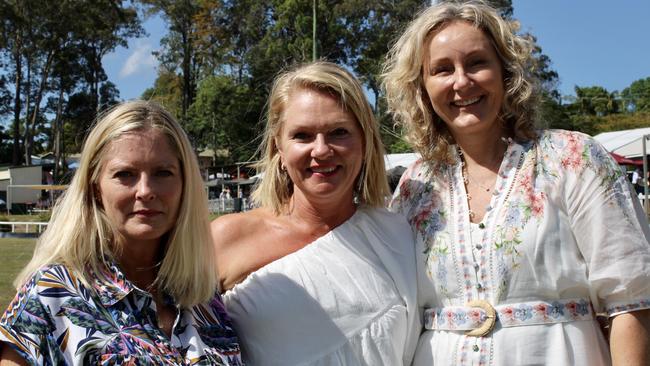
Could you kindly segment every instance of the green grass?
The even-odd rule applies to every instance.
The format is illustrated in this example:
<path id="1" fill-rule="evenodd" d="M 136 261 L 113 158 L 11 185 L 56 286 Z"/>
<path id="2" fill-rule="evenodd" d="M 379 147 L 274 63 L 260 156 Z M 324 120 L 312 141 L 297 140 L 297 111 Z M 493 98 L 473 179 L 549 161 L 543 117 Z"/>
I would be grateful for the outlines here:
<path id="1" fill-rule="evenodd" d="M 3 260 L 0 266 L 0 316 L 15 295 L 15 290 L 12 284 L 17 274 L 26 264 L 31 259 L 36 240 L 34 239 L 24 239 L 0 238 L 0 256 Z M 40 221 L 38 215 L 11 215 L 9 216 L 4 216 L 0 221 Z M 220 214 L 210 214 L 210 220 L 217 218 Z M 16 231 L 25 231 L 20 229 Z"/>
<path id="2" fill-rule="evenodd" d="M 0 268 L 0 312 L 3 312 L 15 295 L 15 290 L 12 283 L 18 273 L 27 263 L 31 258 L 35 243 L 35 239 L 22 239 L 0 238 L 0 258 L 3 258 L 3 262 Z"/>

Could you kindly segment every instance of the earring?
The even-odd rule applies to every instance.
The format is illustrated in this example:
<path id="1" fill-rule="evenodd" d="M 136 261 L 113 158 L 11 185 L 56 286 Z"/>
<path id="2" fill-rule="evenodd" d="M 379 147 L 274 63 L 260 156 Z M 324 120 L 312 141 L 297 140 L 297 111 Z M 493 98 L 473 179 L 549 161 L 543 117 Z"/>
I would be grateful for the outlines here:
<path id="1" fill-rule="evenodd" d="M 354 191 L 353 198 L 353 203 L 358 206 L 361 202 L 362 201 L 363 191 L 362 193 L 365 171 L 365 164 L 363 164 L 360 171 L 359 176 L 357 183 L 357 185 Z"/>

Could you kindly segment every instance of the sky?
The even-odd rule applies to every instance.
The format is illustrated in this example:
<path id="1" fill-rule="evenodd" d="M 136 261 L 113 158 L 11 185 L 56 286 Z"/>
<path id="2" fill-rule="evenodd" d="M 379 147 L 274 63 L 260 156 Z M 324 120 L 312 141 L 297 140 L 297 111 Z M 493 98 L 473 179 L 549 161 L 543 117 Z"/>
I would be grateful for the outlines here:
<path id="1" fill-rule="evenodd" d="M 558 72 L 560 80 L 559 89 L 562 95 L 574 95 L 574 86 L 601 86 L 610 91 L 621 91 L 635 81 L 650 76 L 650 8 L 650 0 L 620 0 L 616 2 L 601 0 L 513 0 L 514 17 L 520 21 L 522 31 L 533 34 L 544 52 L 552 61 L 551 67 Z M 150 36 L 130 40 L 128 49 L 120 48 L 105 56 L 104 63 L 109 79 L 117 85 L 122 99 L 126 100 L 140 97 L 145 89 L 153 86 L 157 71 L 157 60 L 150 54 L 159 48 L 160 38 L 166 33 L 164 21 L 157 16 L 148 20 L 143 24 Z"/>

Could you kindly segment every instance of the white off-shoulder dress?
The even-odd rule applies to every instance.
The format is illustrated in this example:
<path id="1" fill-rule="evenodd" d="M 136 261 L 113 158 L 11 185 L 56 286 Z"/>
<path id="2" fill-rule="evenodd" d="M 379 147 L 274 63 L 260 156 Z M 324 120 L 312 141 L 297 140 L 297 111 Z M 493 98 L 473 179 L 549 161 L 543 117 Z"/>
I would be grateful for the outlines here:
<path id="1" fill-rule="evenodd" d="M 224 294 L 224 303 L 236 329 L 240 335 L 244 361 L 249 365 L 410 365 L 421 326 L 416 304 L 416 279 L 413 235 L 409 225 L 402 217 L 382 209 L 360 207 L 349 220 L 303 248 L 271 263 L 252 273 L 242 282 Z"/>

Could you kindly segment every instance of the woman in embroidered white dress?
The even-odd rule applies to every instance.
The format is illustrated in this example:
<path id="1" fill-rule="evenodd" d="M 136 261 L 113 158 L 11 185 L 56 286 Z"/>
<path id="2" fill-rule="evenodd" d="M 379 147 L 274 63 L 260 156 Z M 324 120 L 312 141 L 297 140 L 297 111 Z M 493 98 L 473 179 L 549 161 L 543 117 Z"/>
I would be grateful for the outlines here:
<path id="1" fill-rule="evenodd" d="M 395 365 L 410 364 L 421 327 L 415 305 L 416 286 L 414 245 L 410 228 L 405 219 L 383 208 L 388 189 L 378 126 L 359 82 L 343 68 L 327 62 L 315 62 L 284 72 L 276 78 L 269 99 L 267 122 L 262 161 L 263 179 L 252 196 L 262 207 L 245 213 L 222 216 L 212 223 L 213 237 L 218 252 L 217 261 L 226 306 L 237 330 L 246 336 L 242 338 L 242 356 L 248 365 Z"/>
<path id="2" fill-rule="evenodd" d="M 426 9 L 413 21 L 392 48 L 384 70 L 384 84 L 390 111 L 406 128 L 410 142 L 423 157 L 404 173 L 392 203 L 392 209 L 405 215 L 417 236 L 418 296 L 426 328 L 419 340 L 414 365 L 644 365 L 650 363 L 650 254 L 648 222 L 621 171 L 601 146 L 582 133 L 557 130 L 535 131 L 536 90 L 526 66 L 532 65 L 530 43 L 516 34 L 516 25 L 503 20 L 493 9 L 480 2 L 442 3 Z M 612 322 L 609 347 L 595 319 L 595 312 L 607 314 Z"/>

